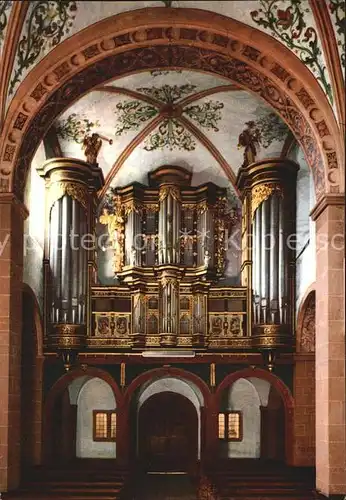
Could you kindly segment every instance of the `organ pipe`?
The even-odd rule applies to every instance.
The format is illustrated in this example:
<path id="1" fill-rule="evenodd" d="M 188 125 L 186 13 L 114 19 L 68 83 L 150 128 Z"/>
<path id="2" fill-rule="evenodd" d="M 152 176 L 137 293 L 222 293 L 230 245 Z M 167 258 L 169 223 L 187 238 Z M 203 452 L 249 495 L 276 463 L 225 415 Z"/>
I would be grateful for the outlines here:
<path id="1" fill-rule="evenodd" d="M 83 344 L 86 332 L 87 316 L 88 278 L 88 255 L 93 256 L 93 250 L 84 247 L 91 244 L 89 236 L 94 230 L 94 193 L 103 185 L 103 177 L 100 169 L 80 160 L 65 158 L 54 158 L 45 162 L 39 172 L 46 182 L 47 208 L 49 216 L 48 243 L 45 257 L 48 261 L 50 270 L 50 284 L 45 280 L 51 291 L 45 290 L 46 300 L 51 300 L 51 304 L 46 306 L 45 314 L 48 315 L 49 321 L 45 323 L 49 329 L 47 333 L 51 346 L 66 353 L 72 349 L 79 349 Z"/>
<path id="2" fill-rule="evenodd" d="M 289 160 L 263 160 L 241 168 L 237 180 L 237 184 L 242 194 L 244 205 L 251 207 L 249 232 L 252 238 L 252 250 L 250 255 L 252 268 L 252 289 L 248 292 L 252 294 L 253 304 L 253 311 L 254 335 L 259 335 L 265 339 L 265 332 L 270 332 L 274 335 L 288 334 L 291 325 L 294 292 L 291 288 L 292 278 L 292 256 L 287 246 L 287 240 L 290 232 L 294 232 L 295 190 L 296 175 L 298 168 L 297 164 Z"/>

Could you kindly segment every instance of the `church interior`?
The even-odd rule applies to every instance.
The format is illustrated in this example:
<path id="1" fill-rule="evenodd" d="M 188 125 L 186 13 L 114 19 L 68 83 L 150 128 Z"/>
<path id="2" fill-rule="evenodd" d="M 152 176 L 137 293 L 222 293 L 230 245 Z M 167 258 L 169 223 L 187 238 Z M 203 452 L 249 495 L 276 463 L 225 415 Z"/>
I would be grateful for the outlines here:
<path id="1" fill-rule="evenodd" d="M 0 498 L 7 500 L 239 500 L 346 500 L 346 428 L 344 192 L 345 134 L 345 3 L 341 0 L 116 1 L 43 0 L 21 2 L 1 0 L 0 9 Z"/>

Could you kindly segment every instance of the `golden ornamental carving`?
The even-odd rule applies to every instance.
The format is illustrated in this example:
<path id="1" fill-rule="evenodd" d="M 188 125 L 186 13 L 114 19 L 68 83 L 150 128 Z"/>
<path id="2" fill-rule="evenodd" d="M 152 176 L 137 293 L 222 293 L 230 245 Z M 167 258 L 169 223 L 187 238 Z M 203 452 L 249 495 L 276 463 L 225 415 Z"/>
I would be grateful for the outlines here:
<path id="1" fill-rule="evenodd" d="M 143 208 L 141 204 L 137 203 L 133 200 L 130 200 L 124 203 L 124 213 L 127 217 L 130 213 L 134 212 L 140 215 L 142 214 L 142 212 Z"/>
<path id="2" fill-rule="evenodd" d="M 159 210 L 159 205 L 157 204 L 145 204 L 144 207 L 145 211 L 148 212 L 158 212 Z"/>
<path id="3" fill-rule="evenodd" d="M 281 186 L 277 183 L 268 183 L 259 185 L 253 187 L 251 193 L 251 214 L 253 220 L 255 212 L 260 205 L 266 200 L 275 192 L 282 196 L 283 196 L 283 192 Z"/>
<path id="4" fill-rule="evenodd" d="M 196 208 L 196 204 L 192 203 L 183 203 L 182 206 L 183 209 L 186 210 L 195 210 Z"/>
<path id="5" fill-rule="evenodd" d="M 159 201 L 161 202 L 166 199 L 169 195 L 173 197 L 172 198 L 178 202 L 182 201 L 181 200 L 181 197 L 180 190 L 177 186 L 171 185 L 167 186 L 164 186 L 160 188 L 159 195 Z"/>
<path id="6" fill-rule="evenodd" d="M 167 277 L 163 277 L 161 280 L 162 289 L 163 288 L 165 288 L 169 286 L 169 285 L 173 287 L 175 290 L 178 289 L 179 289 L 179 283 L 177 279 L 178 278 Z"/>
<path id="7" fill-rule="evenodd" d="M 196 206 L 196 210 L 199 216 L 206 212 L 209 208 L 207 201 L 203 200 L 205 201 L 199 202 Z"/>
<path id="8" fill-rule="evenodd" d="M 48 204 L 50 208 L 54 203 L 65 195 L 69 196 L 81 204 L 85 210 L 87 210 L 88 204 L 89 195 L 86 187 L 80 183 L 68 181 L 58 181 L 60 182 L 55 182 L 50 186 L 48 194 Z"/>
<path id="9" fill-rule="evenodd" d="M 118 195 L 115 200 L 114 213 L 110 214 L 107 209 L 103 209 L 103 215 L 101 215 L 99 219 L 100 223 L 108 226 L 108 230 L 114 252 L 113 261 L 113 269 L 115 273 L 121 272 L 123 268 L 124 262 L 124 250 L 125 234 L 124 236 L 125 224 L 123 206 L 122 206 L 120 197 Z"/>

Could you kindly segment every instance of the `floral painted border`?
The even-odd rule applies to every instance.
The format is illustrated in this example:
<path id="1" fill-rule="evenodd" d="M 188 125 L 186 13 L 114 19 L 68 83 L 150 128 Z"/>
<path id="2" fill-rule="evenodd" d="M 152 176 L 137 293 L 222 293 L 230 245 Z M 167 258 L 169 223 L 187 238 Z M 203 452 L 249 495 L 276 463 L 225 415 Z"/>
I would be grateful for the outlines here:
<path id="1" fill-rule="evenodd" d="M 0 1 L 0 49 L 4 39 L 5 33 L 6 28 L 8 23 L 8 18 L 9 10 L 11 9 L 13 2 L 8 0 L 2 0 L 4 1 Z"/>
<path id="2" fill-rule="evenodd" d="M 332 18 L 336 33 L 337 41 L 339 48 L 340 53 L 341 63 L 344 68 L 346 67 L 346 57 L 345 53 L 346 49 L 345 39 L 346 23 L 345 13 L 346 9 L 346 5 L 344 0 L 330 0 L 328 5 Z"/>
<path id="3" fill-rule="evenodd" d="M 257 10 L 251 12 L 251 17 L 256 24 L 268 30 L 273 37 L 278 39 L 282 42 L 297 55 L 304 64 L 313 72 L 333 105 L 333 100 L 332 89 L 330 84 L 326 67 L 323 61 L 323 55 L 318 38 L 316 29 L 312 26 L 307 26 L 306 19 L 306 14 L 311 12 L 305 0 L 287 0 L 285 3 L 281 0 L 259 0 L 261 7 Z M 280 8 L 283 4 L 288 6 L 284 9 Z"/>
<path id="4" fill-rule="evenodd" d="M 69 33 L 76 15 L 77 7 L 77 2 L 74 0 L 43 0 L 45 1 L 31 2 L 33 6 L 29 12 L 29 16 L 25 24 L 25 29 L 18 44 L 18 48 L 16 56 L 16 65 L 9 87 L 9 95 L 13 94 L 16 86 L 20 81 L 25 70 L 29 69 L 43 53 L 59 44 L 63 37 Z"/>

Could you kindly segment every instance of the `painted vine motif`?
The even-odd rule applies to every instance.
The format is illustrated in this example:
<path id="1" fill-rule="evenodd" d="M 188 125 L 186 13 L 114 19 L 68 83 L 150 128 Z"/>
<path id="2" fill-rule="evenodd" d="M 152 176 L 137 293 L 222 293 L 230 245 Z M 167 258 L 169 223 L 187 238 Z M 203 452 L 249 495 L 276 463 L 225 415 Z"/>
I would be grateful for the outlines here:
<path id="1" fill-rule="evenodd" d="M 297 55 L 303 63 L 311 69 L 324 89 L 331 103 L 333 103 L 333 98 L 331 86 L 328 80 L 326 66 L 321 62 L 322 54 L 319 44 L 317 33 L 314 27 L 307 25 L 304 18 L 306 13 L 311 12 L 304 0 L 289 0 L 289 6 L 285 9 L 280 8 L 281 0 L 260 0 L 261 8 L 251 12 L 251 17 L 256 24 L 270 31 L 270 34 L 281 41 Z"/>
<path id="2" fill-rule="evenodd" d="M 8 0 L 2 0 L 4 1 L 0 1 L 0 46 L 1 48 L 1 44 L 4 39 L 4 33 L 7 26 L 8 20 L 8 11 L 9 11 L 11 7 L 13 2 Z"/>
<path id="3" fill-rule="evenodd" d="M 259 133 L 259 139 L 262 147 L 267 148 L 275 141 L 280 141 L 284 140 L 289 132 L 289 129 L 285 123 L 281 119 L 277 114 L 264 107 L 258 107 L 255 112 L 258 118 L 254 121 L 255 127 Z"/>
<path id="4" fill-rule="evenodd" d="M 189 84 L 179 85 L 168 85 L 166 84 L 160 87 L 141 87 L 136 90 L 162 103 L 171 104 L 178 102 L 179 100 L 195 91 L 196 87 L 197 86 Z"/>
<path id="5" fill-rule="evenodd" d="M 147 151 L 153 151 L 158 149 L 162 149 L 166 147 L 171 150 L 176 149 L 188 151 L 193 151 L 196 147 L 196 143 L 193 137 L 177 119 L 171 118 L 163 121 L 159 126 L 156 132 L 149 135 L 144 144 L 144 149 Z"/>
<path id="6" fill-rule="evenodd" d="M 170 109 L 172 115 L 165 118 L 155 131 L 150 134 L 144 143 L 144 150 L 151 151 L 164 148 L 192 151 L 196 149 L 196 143 L 192 135 L 181 122 L 177 116 L 174 116 L 175 110 L 175 105 L 184 97 L 194 92 L 196 86 L 188 84 L 177 86 L 164 85 L 160 87 L 143 87 L 135 90 L 149 96 L 157 101 L 157 107 L 142 102 L 138 100 L 127 101 L 118 103 L 116 109 L 118 124 L 115 131 L 115 135 L 119 136 L 129 131 L 139 130 L 140 126 L 156 117 L 160 112 L 159 107 L 163 104 L 173 107 Z M 182 112 L 205 129 L 210 130 L 218 131 L 218 123 L 222 118 L 221 109 L 225 106 L 220 101 L 208 101 L 203 103 L 185 107 Z"/>
<path id="7" fill-rule="evenodd" d="M 125 132 L 133 130 L 138 130 L 141 124 L 144 123 L 153 118 L 159 113 L 158 109 L 153 106 L 141 103 L 140 101 L 128 101 L 118 103 L 116 107 L 116 113 L 118 114 L 118 118 L 119 124 L 116 129 L 115 134 L 116 136 L 120 136 Z"/>
<path id="8" fill-rule="evenodd" d="M 51 48 L 59 44 L 63 37 L 68 34 L 73 24 L 77 8 L 77 2 L 73 0 L 56 0 L 54 1 L 44 1 L 32 2 L 34 5 L 26 22 L 26 33 L 22 35 L 20 42 L 19 40 L 16 62 L 17 66 L 9 87 L 9 95 L 13 94 L 15 86 L 20 80 L 24 70 L 28 69 L 47 48 Z"/>
<path id="9" fill-rule="evenodd" d="M 207 101 L 202 104 L 198 104 L 187 107 L 184 109 L 184 113 L 191 119 L 197 122 L 201 126 L 209 130 L 219 131 L 219 128 L 216 126 L 222 117 L 221 113 L 221 109 L 223 109 L 224 105 L 222 102 L 216 101 Z"/>
<path id="10" fill-rule="evenodd" d="M 335 20 L 337 34 L 339 35 L 337 42 L 341 50 L 341 62 L 344 68 L 346 66 L 345 53 L 346 47 L 345 42 L 346 20 L 345 13 L 346 9 L 346 5 L 344 0 L 329 0 L 329 8 L 332 15 L 334 16 Z"/>
<path id="11" fill-rule="evenodd" d="M 100 123 L 97 121 L 93 122 L 75 113 L 73 113 L 67 117 L 67 119 L 62 121 L 56 129 L 56 132 L 59 137 L 70 141 L 74 141 L 79 144 L 82 144 L 85 136 L 95 127 L 99 127 Z"/>
<path id="12" fill-rule="evenodd" d="M 181 74 L 182 72 L 182 70 L 154 70 L 150 71 L 151 76 L 153 76 L 154 77 L 167 75 L 171 73 Z"/>

